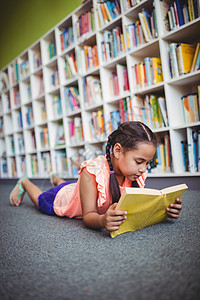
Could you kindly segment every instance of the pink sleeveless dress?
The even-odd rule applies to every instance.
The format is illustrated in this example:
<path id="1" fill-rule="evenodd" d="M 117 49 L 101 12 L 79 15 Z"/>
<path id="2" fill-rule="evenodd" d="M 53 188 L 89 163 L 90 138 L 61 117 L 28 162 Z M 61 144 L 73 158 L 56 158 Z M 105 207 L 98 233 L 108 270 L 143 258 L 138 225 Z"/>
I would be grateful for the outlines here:
<path id="1" fill-rule="evenodd" d="M 82 163 L 80 167 L 79 176 L 85 167 L 88 173 L 94 175 L 97 183 L 98 196 L 97 201 L 97 210 L 99 214 L 104 214 L 112 203 L 112 199 L 109 187 L 110 169 L 106 157 L 101 155 L 94 159 L 90 159 Z M 79 188 L 80 184 L 80 175 L 77 183 L 68 184 L 60 189 L 56 195 L 54 200 L 53 207 L 55 214 L 59 216 L 66 216 L 70 218 L 82 218 L 82 210 L 80 196 Z M 136 180 L 140 188 L 143 188 L 145 184 L 145 180 L 147 176 L 147 172 L 141 176 Z M 120 186 L 121 194 L 125 187 L 131 187 L 131 182 L 126 177 L 122 186 Z"/>

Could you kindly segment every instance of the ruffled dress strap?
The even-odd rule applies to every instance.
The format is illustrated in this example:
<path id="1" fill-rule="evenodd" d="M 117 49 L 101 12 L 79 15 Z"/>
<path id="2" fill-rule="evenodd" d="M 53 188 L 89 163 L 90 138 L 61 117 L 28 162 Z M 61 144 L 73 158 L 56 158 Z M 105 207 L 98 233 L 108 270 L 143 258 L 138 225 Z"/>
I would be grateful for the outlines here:
<path id="1" fill-rule="evenodd" d="M 109 182 L 109 171 L 108 169 L 109 167 L 106 160 L 105 156 L 98 156 L 98 157 L 94 159 L 90 159 L 86 161 L 85 161 L 81 164 L 79 174 L 83 171 L 84 168 L 86 168 L 87 172 L 90 174 L 95 176 L 95 179 L 97 183 L 98 196 L 97 203 L 98 207 L 102 207 L 105 202 L 107 201 L 105 187 L 105 183 L 108 179 Z"/>

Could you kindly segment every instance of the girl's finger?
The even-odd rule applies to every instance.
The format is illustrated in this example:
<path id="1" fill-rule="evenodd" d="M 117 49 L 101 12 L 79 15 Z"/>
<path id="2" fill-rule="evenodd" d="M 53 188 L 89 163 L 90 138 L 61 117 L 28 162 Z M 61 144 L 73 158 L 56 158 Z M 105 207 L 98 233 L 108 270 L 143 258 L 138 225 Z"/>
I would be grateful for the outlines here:
<path id="1" fill-rule="evenodd" d="M 175 219 L 179 218 L 179 214 L 175 214 L 173 213 L 167 212 L 168 216 L 172 218 L 176 218 Z"/>
<path id="2" fill-rule="evenodd" d="M 167 211 L 168 213 L 177 214 L 179 215 L 180 211 L 179 209 L 173 209 L 175 208 L 171 209 L 173 208 L 167 208 Z"/>

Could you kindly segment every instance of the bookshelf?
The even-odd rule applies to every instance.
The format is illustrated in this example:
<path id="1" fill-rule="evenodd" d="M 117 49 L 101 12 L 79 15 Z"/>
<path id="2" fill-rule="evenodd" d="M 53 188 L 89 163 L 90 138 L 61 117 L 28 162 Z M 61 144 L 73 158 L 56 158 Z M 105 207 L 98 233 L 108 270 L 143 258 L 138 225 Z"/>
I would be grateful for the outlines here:
<path id="1" fill-rule="evenodd" d="M 169 50 L 172 43 L 196 44 L 200 42 L 199 33 L 200 20 L 199 1 L 193 1 L 199 6 L 194 9 L 195 15 L 188 16 L 185 21 L 170 23 L 177 1 L 127 1 L 123 0 L 113 1 L 105 1 L 87 0 L 80 6 L 6 66 L 0 73 L 0 178 L 20 177 L 26 175 L 32 178 L 47 177 L 51 170 L 61 173 L 63 177 L 77 177 L 80 163 L 84 160 L 105 152 L 106 136 L 117 127 L 120 122 L 128 120 L 141 120 L 147 123 L 157 135 L 159 140 L 157 155 L 152 163 L 149 176 L 169 177 L 178 176 L 200 176 L 200 167 L 195 159 L 200 132 L 200 99 L 197 97 L 198 113 L 196 118 L 186 119 L 183 108 L 183 98 L 195 94 L 200 95 L 200 67 L 191 72 L 173 77 L 169 62 Z M 144 14 L 149 14 L 150 30 L 142 26 Z M 113 5 L 111 12 L 108 5 Z"/>

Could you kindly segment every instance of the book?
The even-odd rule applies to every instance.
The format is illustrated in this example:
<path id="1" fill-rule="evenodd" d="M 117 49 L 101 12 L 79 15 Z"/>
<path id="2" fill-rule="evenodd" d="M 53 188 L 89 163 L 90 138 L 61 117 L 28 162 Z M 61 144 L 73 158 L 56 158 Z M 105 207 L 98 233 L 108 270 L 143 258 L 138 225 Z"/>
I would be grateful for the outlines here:
<path id="1" fill-rule="evenodd" d="M 165 221 L 167 218 L 167 214 L 166 210 L 171 203 L 175 203 L 176 198 L 180 198 L 183 194 L 188 188 L 186 184 L 181 184 L 159 190 L 155 189 L 126 187 L 119 200 L 116 210 L 123 210 L 127 211 L 127 218 L 124 223 L 119 226 L 119 229 L 110 233 L 111 237 L 113 238 L 123 233 L 137 230 Z"/>
<path id="2" fill-rule="evenodd" d="M 185 74 L 190 72 L 191 70 L 193 59 L 195 52 L 195 45 L 189 44 L 181 43 L 179 44 L 178 44 L 176 48 L 176 52 L 178 64 L 179 75 Z"/>

